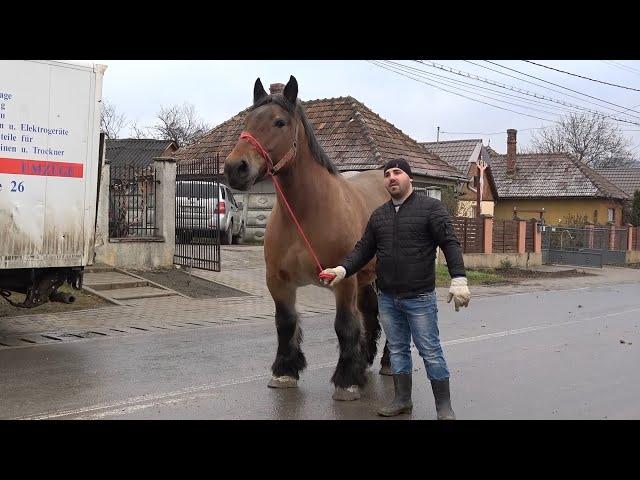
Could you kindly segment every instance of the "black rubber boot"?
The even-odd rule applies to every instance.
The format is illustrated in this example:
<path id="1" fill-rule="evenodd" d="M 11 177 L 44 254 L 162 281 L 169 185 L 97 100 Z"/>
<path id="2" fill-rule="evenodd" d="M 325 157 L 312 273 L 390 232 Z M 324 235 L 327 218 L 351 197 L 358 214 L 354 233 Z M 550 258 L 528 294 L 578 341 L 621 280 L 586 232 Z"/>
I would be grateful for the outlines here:
<path id="1" fill-rule="evenodd" d="M 437 415 L 437 420 L 456 420 L 455 414 L 451 406 L 450 397 L 449 380 L 448 378 L 443 380 L 431 380 L 431 383 L 436 405 Z"/>
<path id="2" fill-rule="evenodd" d="M 404 413 L 412 413 L 412 402 L 411 398 L 412 388 L 412 374 L 394 374 L 393 376 L 395 396 L 392 402 L 388 405 L 379 409 L 378 414 L 382 416 L 395 416 Z"/>

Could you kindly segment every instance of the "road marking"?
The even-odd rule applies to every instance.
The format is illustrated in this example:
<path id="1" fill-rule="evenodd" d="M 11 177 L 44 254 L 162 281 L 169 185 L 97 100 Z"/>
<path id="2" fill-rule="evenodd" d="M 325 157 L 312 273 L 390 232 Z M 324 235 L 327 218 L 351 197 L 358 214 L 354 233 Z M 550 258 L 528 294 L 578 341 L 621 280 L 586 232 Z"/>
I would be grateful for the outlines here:
<path id="1" fill-rule="evenodd" d="M 138 396 L 116 402 L 85 407 L 77 409 L 46 413 L 33 416 L 25 416 L 15 418 L 21 420 L 37 420 L 52 419 L 64 417 L 71 417 L 75 419 L 101 419 L 107 417 L 125 415 L 137 411 L 158 406 L 182 403 L 200 398 L 215 396 L 218 390 L 226 387 L 250 383 L 257 380 L 270 378 L 272 373 L 267 373 L 223 381 L 210 384 L 191 387 L 160 394 Z M 549 325 L 541 325 L 452 340 L 442 342 L 443 345 L 451 345 L 469 343 L 531 332 L 575 324 L 633 313 L 640 312 L 640 308 L 633 309 Z M 306 370 L 313 371 L 334 367 L 336 361 L 311 366 Z"/>

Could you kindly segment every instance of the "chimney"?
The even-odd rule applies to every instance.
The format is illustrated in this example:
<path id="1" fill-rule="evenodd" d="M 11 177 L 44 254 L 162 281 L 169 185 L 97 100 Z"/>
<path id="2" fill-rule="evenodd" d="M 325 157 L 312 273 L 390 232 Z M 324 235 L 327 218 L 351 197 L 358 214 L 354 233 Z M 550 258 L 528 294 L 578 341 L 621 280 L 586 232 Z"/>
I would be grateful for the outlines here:
<path id="1" fill-rule="evenodd" d="M 271 95 L 280 94 L 283 92 L 285 85 L 281 83 L 272 83 L 274 84 L 270 84 L 270 93 Z"/>
<path id="2" fill-rule="evenodd" d="M 515 174 L 516 168 L 516 150 L 517 142 L 516 140 L 517 130 L 513 129 L 507 129 L 507 174 Z"/>

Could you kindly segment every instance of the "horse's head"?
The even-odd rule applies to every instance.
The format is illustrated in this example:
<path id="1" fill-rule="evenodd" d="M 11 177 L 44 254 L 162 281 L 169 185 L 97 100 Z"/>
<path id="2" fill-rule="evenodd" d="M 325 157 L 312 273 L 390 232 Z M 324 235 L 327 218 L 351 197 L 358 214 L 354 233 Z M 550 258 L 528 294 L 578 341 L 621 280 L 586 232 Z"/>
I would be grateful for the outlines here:
<path id="1" fill-rule="evenodd" d="M 271 171 L 272 167 L 277 171 L 295 157 L 297 150 L 299 117 L 297 113 L 297 103 L 298 85 L 295 77 L 291 76 L 289 81 L 281 94 L 267 94 L 259 78 L 255 81 L 253 106 L 246 116 L 244 131 L 234 148 L 225 160 L 224 173 L 229 186 L 239 190 L 247 190 Z"/>

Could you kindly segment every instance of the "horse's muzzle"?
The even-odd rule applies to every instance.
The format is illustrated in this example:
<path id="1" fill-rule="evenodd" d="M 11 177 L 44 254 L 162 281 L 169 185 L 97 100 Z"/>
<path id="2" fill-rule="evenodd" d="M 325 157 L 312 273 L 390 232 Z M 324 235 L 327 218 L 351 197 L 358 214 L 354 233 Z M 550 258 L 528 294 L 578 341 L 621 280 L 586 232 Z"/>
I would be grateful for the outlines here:
<path id="1" fill-rule="evenodd" d="M 252 170 L 248 161 L 244 159 L 240 159 L 230 162 L 225 162 L 224 173 L 228 183 L 233 188 L 239 190 L 246 190 L 252 186 L 255 180 L 255 175 L 252 175 Z"/>

